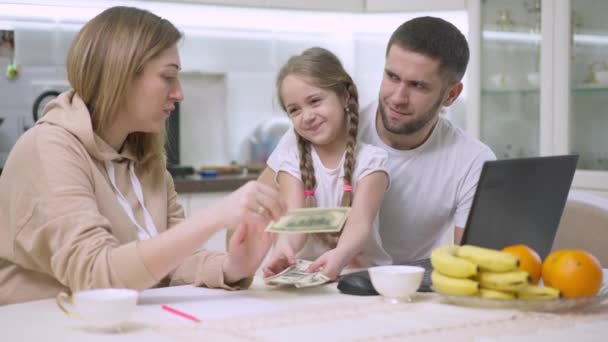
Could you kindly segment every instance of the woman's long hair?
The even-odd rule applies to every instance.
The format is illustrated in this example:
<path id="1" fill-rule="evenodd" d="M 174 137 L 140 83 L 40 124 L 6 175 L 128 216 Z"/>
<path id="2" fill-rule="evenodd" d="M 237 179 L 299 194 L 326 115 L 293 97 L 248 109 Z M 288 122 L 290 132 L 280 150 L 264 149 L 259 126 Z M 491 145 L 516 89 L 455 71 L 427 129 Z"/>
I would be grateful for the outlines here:
<path id="1" fill-rule="evenodd" d="M 182 35 L 172 23 L 148 11 L 136 8 L 119 6 L 110 8 L 93 18 L 81 29 L 72 42 L 67 55 L 67 75 L 71 86 L 87 105 L 90 113 L 94 132 L 98 134 L 109 127 L 115 121 L 120 109 L 124 107 L 131 92 L 130 87 L 136 77 L 143 72 L 145 64 L 179 41 Z M 166 133 L 164 129 L 159 133 L 151 133 L 135 132 L 128 135 L 127 141 L 134 150 L 139 163 L 143 165 L 161 165 L 164 169 L 166 162 L 164 146 Z"/>

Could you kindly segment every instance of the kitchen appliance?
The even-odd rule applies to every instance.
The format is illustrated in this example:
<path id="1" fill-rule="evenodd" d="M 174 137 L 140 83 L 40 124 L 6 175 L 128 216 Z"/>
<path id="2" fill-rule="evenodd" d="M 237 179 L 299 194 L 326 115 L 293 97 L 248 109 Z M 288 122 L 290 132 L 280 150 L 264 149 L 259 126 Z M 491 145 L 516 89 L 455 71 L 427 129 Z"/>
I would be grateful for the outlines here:
<path id="1" fill-rule="evenodd" d="M 42 112 L 46 104 L 53 99 L 60 95 L 60 92 L 57 90 L 48 90 L 43 92 L 37 96 L 33 103 L 32 110 L 32 116 L 35 124 L 38 120 L 42 116 Z"/>

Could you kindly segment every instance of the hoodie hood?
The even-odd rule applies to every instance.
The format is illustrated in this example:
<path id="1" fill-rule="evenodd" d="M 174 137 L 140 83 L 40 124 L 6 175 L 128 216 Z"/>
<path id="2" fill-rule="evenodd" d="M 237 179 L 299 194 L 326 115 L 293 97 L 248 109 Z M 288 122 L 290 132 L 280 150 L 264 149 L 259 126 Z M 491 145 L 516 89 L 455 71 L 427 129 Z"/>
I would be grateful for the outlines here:
<path id="1" fill-rule="evenodd" d="M 72 90 L 63 93 L 46 105 L 43 111 L 43 116 L 37 121 L 36 125 L 50 124 L 62 127 L 75 136 L 83 145 L 91 156 L 95 159 L 104 162 L 104 161 L 121 160 L 125 158 L 135 161 L 135 155 L 128 146 L 124 146 L 120 154 L 115 150 L 93 131 L 90 113 L 86 105 L 79 95 Z"/>

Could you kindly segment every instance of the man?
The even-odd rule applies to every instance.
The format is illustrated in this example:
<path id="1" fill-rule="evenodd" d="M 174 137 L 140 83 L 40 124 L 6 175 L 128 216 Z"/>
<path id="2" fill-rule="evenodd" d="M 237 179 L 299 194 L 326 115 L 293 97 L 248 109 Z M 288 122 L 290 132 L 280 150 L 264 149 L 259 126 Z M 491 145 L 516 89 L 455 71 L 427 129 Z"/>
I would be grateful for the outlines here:
<path id="1" fill-rule="evenodd" d="M 441 19 L 432 17 L 419 17 L 404 23 L 392 35 L 387 45 L 384 75 L 381 83 L 378 101 L 364 109 L 360 115 L 359 140 L 382 148 L 389 153 L 388 168 L 391 178 L 390 187 L 385 196 L 380 213 L 380 233 L 383 246 L 397 264 L 406 263 L 429 256 L 432 249 L 440 243 L 442 236 L 454 226 L 454 243 L 460 243 L 483 163 L 487 160 L 496 159 L 494 153 L 484 144 L 468 135 L 439 114 L 442 108 L 449 106 L 457 99 L 463 88 L 462 80 L 469 57 L 469 49 L 465 38 L 455 26 Z M 280 164 L 279 153 L 296 142 L 291 130 L 282 139 L 268 161 L 269 168 L 275 170 Z M 273 171 L 267 168 L 259 178 L 267 182 L 272 181 Z"/>

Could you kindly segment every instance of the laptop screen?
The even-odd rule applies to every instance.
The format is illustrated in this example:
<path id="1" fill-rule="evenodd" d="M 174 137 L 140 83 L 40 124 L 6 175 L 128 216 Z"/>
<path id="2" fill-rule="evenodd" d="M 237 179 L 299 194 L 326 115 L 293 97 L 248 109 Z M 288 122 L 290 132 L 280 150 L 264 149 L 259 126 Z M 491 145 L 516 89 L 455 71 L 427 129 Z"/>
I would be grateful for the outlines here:
<path id="1" fill-rule="evenodd" d="M 543 260 L 551 249 L 572 182 L 578 158 L 577 154 L 558 156 L 538 157 L 489 161 L 484 163 L 464 233 L 462 243 L 497 249 L 501 249 L 509 245 L 523 243 L 533 248 Z"/>

